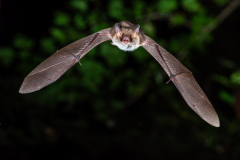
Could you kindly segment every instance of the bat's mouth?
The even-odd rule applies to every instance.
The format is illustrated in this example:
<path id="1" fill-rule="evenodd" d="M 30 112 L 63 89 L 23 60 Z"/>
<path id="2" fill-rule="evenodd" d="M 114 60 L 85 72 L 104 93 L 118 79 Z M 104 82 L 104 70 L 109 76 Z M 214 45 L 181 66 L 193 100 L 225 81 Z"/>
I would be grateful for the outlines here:
<path id="1" fill-rule="evenodd" d="M 130 41 L 129 37 L 128 36 L 124 36 L 122 41 L 124 44 L 128 44 Z"/>

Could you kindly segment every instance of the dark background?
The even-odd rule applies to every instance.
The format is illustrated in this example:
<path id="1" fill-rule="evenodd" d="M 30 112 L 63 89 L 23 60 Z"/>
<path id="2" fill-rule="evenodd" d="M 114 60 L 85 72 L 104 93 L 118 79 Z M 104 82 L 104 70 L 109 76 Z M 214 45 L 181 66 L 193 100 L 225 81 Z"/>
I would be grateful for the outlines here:
<path id="1" fill-rule="evenodd" d="M 30 160 L 51 158 L 52 159 L 205 159 L 240 159 L 240 136 L 239 123 L 240 111 L 239 92 L 240 76 L 239 66 L 240 60 L 240 15 L 239 0 L 182 0 L 140 1 L 118 0 L 106 1 L 94 0 L 84 1 L 78 0 L 60 1 L 48 1 L 7 0 L 1 1 L 0 24 L 0 155 L 0 159 L 23 159 Z M 220 118 L 220 128 L 216 128 L 208 124 L 189 108 L 186 103 L 172 83 L 166 84 L 169 79 L 161 67 L 149 53 L 141 48 L 133 52 L 124 52 L 106 42 L 98 46 L 87 54 L 81 61 L 83 66 L 76 64 L 56 82 L 39 91 L 29 94 L 21 95 L 18 91 L 24 78 L 41 62 L 59 49 L 72 42 L 105 28 L 110 27 L 123 20 L 127 20 L 140 25 L 148 35 L 178 58 L 193 74 L 213 105 Z"/>

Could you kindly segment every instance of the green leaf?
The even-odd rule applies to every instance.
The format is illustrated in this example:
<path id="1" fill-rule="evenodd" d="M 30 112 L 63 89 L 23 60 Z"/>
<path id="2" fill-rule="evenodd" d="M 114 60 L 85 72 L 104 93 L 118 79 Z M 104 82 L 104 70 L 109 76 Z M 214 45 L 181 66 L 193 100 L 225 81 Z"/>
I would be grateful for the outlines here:
<path id="1" fill-rule="evenodd" d="M 155 34 L 155 30 L 156 30 L 154 26 L 151 22 L 147 22 L 149 23 L 144 23 L 141 27 L 142 29 L 143 27 L 143 30 L 148 34 L 146 35 L 153 36 Z"/>
<path id="2" fill-rule="evenodd" d="M 105 69 L 101 64 L 96 61 L 95 62 L 92 60 L 86 60 L 81 64 L 85 67 L 81 67 L 81 72 L 83 73 L 83 77 L 82 82 L 83 86 L 89 89 L 94 92 L 98 92 L 98 85 L 102 83 L 103 77 L 103 76 Z"/>
<path id="3" fill-rule="evenodd" d="M 217 5 L 222 6 L 226 4 L 226 3 L 230 1 L 228 0 L 213 0 Z"/>
<path id="4" fill-rule="evenodd" d="M 86 28 L 86 20 L 80 15 L 76 14 L 74 17 L 74 22 L 77 27 L 81 29 L 84 28 Z"/>
<path id="5" fill-rule="evenodd" d="M 62 42 L 64 42 L 66 38 L 65 35 L 61 29 L 57 28 L 56 29 L 55 27 L 50 30 L 50 31 L 53 37 L 59 41 Z"/>
<path id="6" fill-rule="evenodd" d="M 193 33 L 197 33 L 199 34 L 205 26 L 214 21 L 214 19 L 210 16 L 205 14 L 207 13 L 204 11 L 202 11 L 200 12 L 192 18 L 191 23 L 192 21 L 192 29 Z"/>
<path id="7" fill-rule="evenodd" d="M 145 6 L 144 2 L 140 1 L 137 3 L 135 3 L 134 12 L 134 14 L 138 17 L 140 17 L 142 14 L 145 8 Z"/>
<path id="8" fill-rule="evenodd" d="M 71 0 L 70 3 L 71 6 L 84 12 L 86 12 L 88 9 L 88 5 L 86 1 L 82 0 Z"/>
<path id="9" fill-rule="evenodd" d="M 125 10 L 124 5 L 123 7 L 123 2 L 120 0 L 111 0 L 108 7 L 109 12 L 109 16 L 110 16 L 117 19 L 121 21 L 122 20 L 124 19 L 123 14 L 123 13 Z"/>
<path id="10" fill-rule="evenodd" d="M 175 35 L 175 38 L 172 38 L 169 44 L 169 48 L 171 49 L 172 53 L 177 53 L 181 51 L 184 46 L 186 46 L 186 44 L 188 41 L 188 40 L 185 34 L 183 34 L 177 37 Z"/>
<path id="11" fill-rule="evenodd" d="M 55 16 L 54 23 L 59 26 L 69 25 L 70 20 L 69 16 L 65 13 L 61 12 L 57 12 L 56 14 L 55 12 Z"/>
<path id="12" fill-rule="evenodd" d="M 30 55 L 28 51 L 24 50 L 23 50 L 19 52 L 20 59 L 23 60 L 27 60 L 25 59 L 29 58 Z"/>
<path id="13" fill-rule="evenodd" d="M 96 25 L 98 25 L 96 19 L 98 19 L 99 15 L 97 12 L 92 11 L 90 14 L 90 15 L 87 16 L 87 22 L 91 24 L 92 28 L 93 27 Z"/>
<path id="14" fill-rule="evenodd" d="M 228 87 L 230 85 L 229 80 L 227 77 L 217 74 L 212 74 L 211 78 L 215 81 L 218 82 L 223 85 Z"/>
<path id="15" fill-rule="evenodd" d="M 232 74 L 230 77 L 230 79 L 232 83 L 237 84 L 239 85 L 240 83 L 240 71 L 237 71 L 233 73 Z"/>
<path id="16" fill-rule="evenodd" d="M 200 3 L 196 0 L 182 0 L 182 5 L 184 8 L 185 9 L 190 12 L 196 12 L 200 11 L 202 7 Z"/>
<path id="17" fill-rule="evenodd" d="M 13 42 L 15 47 L 22 49 L 31 49 L 34 45 L 33 41 L 29 38 L 22 34 L 18 34 L 14 40 L 14 42 Z"/>
<path id="18" fill-rule="evenodd" d="M 113 46 L 110 45 L 106 43 L 105 43 L 101 45 L 101 54 L 107 61 L 109 66 L 113 66 L 113 67 L 122 65 L 124 64 L 128 53 L 124 52 L 121 50 L 120 50 L 115 46 Z M 114 47 L 116 48 L 114 49 L 113 47 Z M 111 52 L 108 51 L 111 50 Z"/>
<path id="19" fill-rule="evenodd" d="M 225 91 L 220 91 L 219 94 L 220 99 L 229 104 L 232 105 L 234 104 L 234 99 L 233 95 L 232 95 Z"/>
<path id="20" fill-rule="evenodd" d="M 146 50 L 141 47 L 140 46 L 137 50 L 137 51 L 132 52 L 132 54 L 136 59 L 137 60 L 141 63 L 144 63 L 150 56 Z"/>
<path id="21" fill-rule="evenodd" d="M 111 100 L 110 104 L 111 102 L 111 106 L 115 111 L 118 110 L 119 110 L 123 108 L 123 106 L 121 102 L 122 101 L 114 100 L 115 99 Z"/>
<path id="22" fill-rule="evenodd" d="M 178 14 L 174 15 L 170 20 L 170 23 L 174 26 L 181 26 L 185 21 L 185 16 L 180 14 Z"/>
<path id="23" fill-rule="evenodd" d="M 7 67 L 11 65 L 12 62 L 14 57 L 14 53 L 13 49 L 9 48 L 5 47 L 7 48 L 0 48 L 0 59 L 1 63 Z"/>
<path id="24" fill-rule="evenodd" d="M 42 38 L 40 42 L 41 48 L 42 48 L 44 52 L 52 53 L 56 50 L 55 47 L 54 40 L 51 38 Z"/>
<path id="25" fill-rule="evenodd" d="M 176 0 L 162 0 L 158 2 L 157 7 L 158 5 L 158 10 L 163 13 L 169 13 L 175 10 L 176 8 L 177 10 L 178 5 Z"/>

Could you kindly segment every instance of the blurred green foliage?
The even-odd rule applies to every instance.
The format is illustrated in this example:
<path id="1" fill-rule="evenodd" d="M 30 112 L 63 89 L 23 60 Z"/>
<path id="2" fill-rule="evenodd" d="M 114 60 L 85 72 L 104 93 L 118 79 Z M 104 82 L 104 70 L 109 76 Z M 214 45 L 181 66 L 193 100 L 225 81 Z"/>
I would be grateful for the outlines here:
<path id="1" fill-rule="evenodd" d="M 178 0 L 160 0 L 162 1 L 158 1 L 158 9 L 160 12 L 161 13 L 168 13 L 172 12 L 177 9 L 178 6 L 176 5 L 178 4 L 177 1 Z"/>
<path id="2" fill-rule="evenodd" d="M 162 0 L 151 2 L 145 0 L 137 1 L 118 0 L 100 1 L 69 0 L 64 10 L 57 10 L 52 14 L 54 18 L 43 36 L 34 38 L 30 35 L 16 32 L 13 42 L 7 46 L 0 46 L 0 58 L 3 75 L 0 79 L 3 99 L 1 103 L 1 121 L 3 128 L 0 132 L 0 144 L 7 150 L 17 152 L 19 159 L 40 159 L 42 158 L 31 158 L 32 152 L 27 150 L 32 147 L 40 150 L 47 146 L 52 146 L 56 149 L 68 147 L 64 144 L 75 147 L 79 152 L 68 149 L 65 151 L 72 154 L 66 159 L 112 159 L 123 159 L 125 155 L 132 159 L 180 159 L 218 159 L 232 156 L 232 159 L 238 159 L 240 155 L 240 146 L 239 122 L 233 109 L 235 99 L 234 95 L 240 83 L 239 60 L 225 57 L 227 53 L 213 52 L 208 48 L 213 48 L 216 35 L 212 32 L 206 35 L 205 28 L 212 23 L 217 29 L 221 27 L 215 22 L 221 8 L 227 6 L 228 0 L 217 0 L 201 2 L 200 0 Z M 82 67 L 76 64 L 55 83 L 35 93 L 24 95 L 17 93 L 24 78 L 29 73 L 40 63 L 57 50 L 72 42 L 105 28 L 111 27 L 122 20 L 127 20 L 140 25 L 148 35 L 178 58 L 194 75 L 214 106 L 220 118 L 221 128 L 217 129 L 207 124 L 194 113 L 187 105 L 172 83 L 165 85 L 168 80 L 166 73 L 150 54 L 141 48 L 133 52 L 124 52 L 106 42 L 96 47 L 81 59 Z M 62 153 L 54 153 L 54 157 L 61 157 Z M 209 9 L 207 5 L 214 6 L 216 10 Z M 25 145 L 26 149 L 18 149 Z"/>

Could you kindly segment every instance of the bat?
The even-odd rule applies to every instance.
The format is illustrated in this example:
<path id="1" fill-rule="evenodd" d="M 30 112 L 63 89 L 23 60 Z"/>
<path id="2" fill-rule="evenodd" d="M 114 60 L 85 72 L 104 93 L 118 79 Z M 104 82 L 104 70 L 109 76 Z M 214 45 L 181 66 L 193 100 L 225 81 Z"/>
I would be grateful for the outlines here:
<path id="1" fill-rule="evenodd" d="M 132 51 L 136 49 L 141 46 L 149 52 L 159 63 L 163 68 L 169 77 L 178 90 L 192 110 L 196 112 L 201 118 L 211 125 L 216 127 L 220 127 L 220 122 L 217 114 L 211 103 L 203 91 L 198 84 L 191 72 L 184 66 L 172 55 L 166 50 L 145 34 L 145 32 L 141 29 L 139 25 L 132 24 L 131 22 L 126 21 L 122 21 L 119 23 L 117 23 L 112 27 L 105 29 L 81 39 L 74 42 L 57 51 L 51 56 L 34 69 L 24 80 L 19 91 L 21 94 L 30 93 L 39 90 L 54 82 L 58 79 L 69 69 L 78 62 L 80 63 L 80 59 L 93 48 L 104 41 L 111 40 L 111 44 L 116 46 L 120 49 L 124 51 Z"/>

